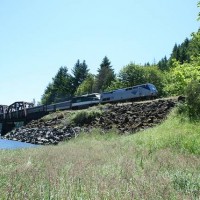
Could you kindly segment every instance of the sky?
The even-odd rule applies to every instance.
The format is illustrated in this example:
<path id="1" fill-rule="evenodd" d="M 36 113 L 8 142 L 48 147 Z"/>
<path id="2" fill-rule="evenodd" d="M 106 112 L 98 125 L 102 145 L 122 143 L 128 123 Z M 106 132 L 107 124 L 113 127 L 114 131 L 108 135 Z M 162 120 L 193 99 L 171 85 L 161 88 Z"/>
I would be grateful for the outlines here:
<path id="1" fill-rule="evenodd" d="M 132 62 L 138 64 L 143 64 L 147 62 L 153 63 L 158 61 L 165 56 L 169 57 L 175 44 L 179 44 L 183 42 L 186 37 L 190 38 L 192 33 L 198 30 L 200 22 L 197 21 L 197 16 L 199 11 L 196 0 L 33 0 L 0 0 L 0 105 L 9 105 L 17 101 L 21 101 L 32 102 L 34 98 L 36 102 L 40 101 L 45 89 L 52 79 L 56 74 L 61 66 L 66 66 L 70 73 L 78 59 L 81 61 L 85 60 L 91 73 L 96 74 L 99 67 L 104 57 L 107 56 L 116 74 L 125 66 Z"/>

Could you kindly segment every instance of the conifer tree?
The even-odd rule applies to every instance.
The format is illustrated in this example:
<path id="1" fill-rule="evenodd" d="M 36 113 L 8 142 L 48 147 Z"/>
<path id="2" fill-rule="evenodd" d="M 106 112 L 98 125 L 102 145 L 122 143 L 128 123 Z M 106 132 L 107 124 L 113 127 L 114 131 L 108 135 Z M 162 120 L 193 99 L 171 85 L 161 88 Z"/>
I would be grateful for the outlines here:
<path id="1" fill-rule="evenodd" d="M 166 56 L 165 57 L 161 59 L 158 63 L 158 68 L 163 71 L 168 70 L 169 69 L 168 60 Z"/>
<path id="2" fill-rule="evenodd" d="M 111 83 L 114 79 L 115 81 L 115 74 L 113 69 L 112 68 L 111 63 L 107 57 L 105 56 L 103 59 L 102 63 L 100 64 L 100 68 L 98 69 L 98 73 L 96 77 L 95 87 L 95 91 L 97 92 L 101 92 L 105 90 L 108 86 L 110 86 Z"/>
<path id="3" fill-rule="evenodd" d="M 57 73 L 53 79 L 52 83 L 49 83 L 42 96 L 41 102 L 44 104 L 50 104 L 55 102 L 67 100 L 68 98 L 72 96 L 72 79 L 70 74 L 68 74 L 68 70 L 67 67 L 60 67 Z"/>
<path id="4" fill-rule="evenodd" d="M 84 59 L 83 63 L 80 63 L 80 62 L 78 59 L 77 62 L 74 67 L 72 71 L 72 75 L 73 89 L 73 93 L 75 92 L 81 83 L 85 80 L 88 75 L 88 73 L 89 71 L 86 63 Z"/>

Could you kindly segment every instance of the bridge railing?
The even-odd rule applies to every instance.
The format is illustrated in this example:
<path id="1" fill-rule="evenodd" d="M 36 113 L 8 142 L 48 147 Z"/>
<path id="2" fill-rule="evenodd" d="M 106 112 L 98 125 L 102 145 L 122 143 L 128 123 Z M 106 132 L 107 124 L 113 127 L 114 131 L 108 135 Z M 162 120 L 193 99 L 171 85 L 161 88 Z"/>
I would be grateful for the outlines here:
<path id="1" fill-rule="evenodd" d="M 27 116 L 27 108 L 29 108 L 33 107 L 33 103 L 30 103 L 21 101 L 19 102 L 15 102 L 9 106 L 0 105 L 0 120 L 9 120 L 13 119 L 12 120 L 24 118 Z"/>

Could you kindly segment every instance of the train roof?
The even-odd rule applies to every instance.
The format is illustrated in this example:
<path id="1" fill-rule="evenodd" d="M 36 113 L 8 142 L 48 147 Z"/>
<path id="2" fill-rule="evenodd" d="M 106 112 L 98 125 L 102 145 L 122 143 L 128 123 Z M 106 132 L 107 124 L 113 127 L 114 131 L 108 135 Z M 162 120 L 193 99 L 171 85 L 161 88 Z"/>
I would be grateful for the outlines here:
<path id="1" fill-rule="evenodd" d="M 135 88 L 147 85 L 154 85 L 150 83 L 146 83 L 144 84 L 137 85 L 130 87 L 122 88 L 110 91 L 106 92 L 102 92 L 102 94 L 110 94 L 114 92 L 122 91 Z"/>

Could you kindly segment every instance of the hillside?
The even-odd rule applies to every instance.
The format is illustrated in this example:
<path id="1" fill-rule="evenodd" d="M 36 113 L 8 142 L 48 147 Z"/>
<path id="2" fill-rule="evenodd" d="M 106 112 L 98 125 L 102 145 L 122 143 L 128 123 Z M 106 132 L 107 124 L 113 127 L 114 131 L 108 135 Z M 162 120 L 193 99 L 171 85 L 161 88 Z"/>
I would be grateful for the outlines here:
<path id="1" fill-rule="evenodd" d="M 117 104 L 110 105 L 110 104 L 98 106 L 83 110 L 71 111 L 65 111 L 53 113 L 39 120 L 31 122 L 24 127 L 19 128 L 14 130 L 7 134 L 3 138 L 36 144 L 56 144 L 60 142 L 77 136 L 81 132 L 91 132 L 93 128 L 98 128 L 105 132 L 112 129 L 121 134 L 134 133 L 148 128 L 153 127 L 162 122 L 166 117 L 170 110 L 174 107 L 177 102 L 177 99 L 168 99 L 164 100 L 158 100 L 141 102 Z"/>

